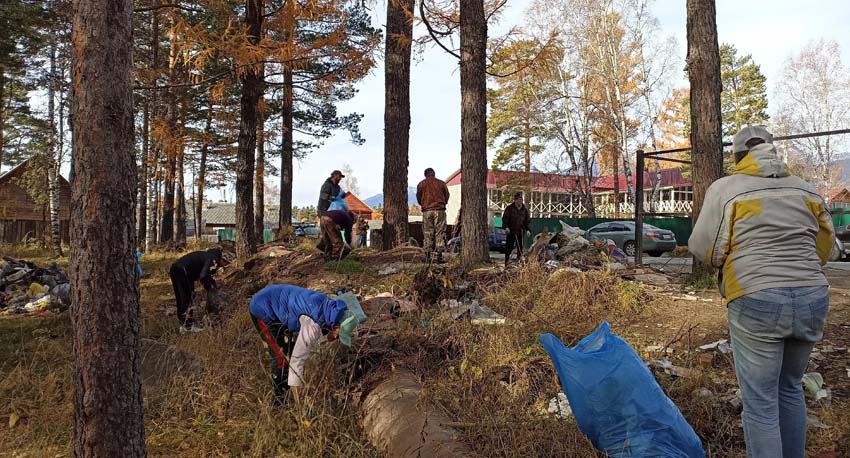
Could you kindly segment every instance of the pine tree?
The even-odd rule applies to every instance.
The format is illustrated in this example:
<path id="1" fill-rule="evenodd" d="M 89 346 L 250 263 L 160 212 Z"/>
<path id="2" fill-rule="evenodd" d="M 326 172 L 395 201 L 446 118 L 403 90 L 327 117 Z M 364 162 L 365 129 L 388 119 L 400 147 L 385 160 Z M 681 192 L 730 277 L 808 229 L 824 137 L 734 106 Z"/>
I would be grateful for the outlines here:
<path id="1" fill-rule="evenodd" d="M 766 111 L 768 104 L 766 89 L 766 78 L 761 72 L 760 67 L 754 63 L 751 55 L 738 56 L 737 48 L 730 44 L 723 44 L 720 48 L 720 60 L 722 91 L 721 96 L 721 112 L 724 136 L 728 138 L 732 136 L 747 124 L 765 124 L 770 117 Z"/>

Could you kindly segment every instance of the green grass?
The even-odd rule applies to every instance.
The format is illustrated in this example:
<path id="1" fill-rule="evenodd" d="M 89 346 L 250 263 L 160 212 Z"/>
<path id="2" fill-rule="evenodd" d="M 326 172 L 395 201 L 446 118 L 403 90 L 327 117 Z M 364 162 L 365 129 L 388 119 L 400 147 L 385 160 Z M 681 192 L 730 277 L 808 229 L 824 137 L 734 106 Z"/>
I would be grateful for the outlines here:
<path id="1" fill-rule="evenodd" d="M 361 262 L 352 258 L 347 258 L 337 261 L 330 261 L 325 264 L 325 270 L 344 275 L 359 273 L 363 272 L 365 268 Z"/>
<path id="2" fill-rule="evenodd" d="M 717 289 L 718 286 L 717 281 L 717 277 L 715 273 L 696 273 L 688 275 L 685 279 L 684 285 L 689 289 L 694 290 L 710 290 Z"/>

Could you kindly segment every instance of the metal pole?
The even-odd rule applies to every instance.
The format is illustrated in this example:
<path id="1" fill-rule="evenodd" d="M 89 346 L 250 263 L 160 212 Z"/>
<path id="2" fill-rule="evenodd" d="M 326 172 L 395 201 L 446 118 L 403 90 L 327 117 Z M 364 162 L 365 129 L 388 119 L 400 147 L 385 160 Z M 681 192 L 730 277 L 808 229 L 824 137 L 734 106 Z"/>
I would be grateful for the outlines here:
<path id="1" fill-rule="evenodd" d="M 643 241 L 643 213 L 644 191 L 644 172 L 645 162 L 643 149 L 637 150 L 636 169 L 636 183 L 635 206 L 634 218 L 635 226 L 635 245 L 636 249 L 635 256 L 635 266 L 642 265 Z"/>

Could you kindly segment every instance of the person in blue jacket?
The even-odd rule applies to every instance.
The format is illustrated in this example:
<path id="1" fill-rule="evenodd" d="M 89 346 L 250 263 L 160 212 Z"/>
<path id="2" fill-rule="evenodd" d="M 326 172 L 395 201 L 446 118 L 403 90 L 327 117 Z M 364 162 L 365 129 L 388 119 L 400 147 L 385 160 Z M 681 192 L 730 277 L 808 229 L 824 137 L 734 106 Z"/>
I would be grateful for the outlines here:
<path id="1" fill-rule="evenodd" d="M 250 315 L 255 326 L 268 350 L 271 361 L 271 370 L 276 396 L 281 399 L 292 388 L 296 401 L 298 401 L 298 388 L 302 385 L 305 364 L 310 355 L 317 347 L 322 336 L 327 336 L 328 341 L 339 339 L 343 345 L 350 346 L 353 332 L 357 325 L 365 319 L 365 315 L 359 305 L 354 294 L 350 293 L 334 298 L 316 291 L 292 285 L 277 284 L 266 287 L 253 296 L 249 305 Z M 284 378 L 284 370 L 288 367 L 288 374 Z"/>

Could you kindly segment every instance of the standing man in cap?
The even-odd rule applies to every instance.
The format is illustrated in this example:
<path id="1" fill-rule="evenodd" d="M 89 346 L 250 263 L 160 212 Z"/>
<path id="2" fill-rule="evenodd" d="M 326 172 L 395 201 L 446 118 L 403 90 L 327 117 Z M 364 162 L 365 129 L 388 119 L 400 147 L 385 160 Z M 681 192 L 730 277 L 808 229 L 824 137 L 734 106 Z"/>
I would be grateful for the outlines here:
<path id="1" fill-rule="evenodd" d="M 434 169 L 428 168 L 424 172 L 425 178 L 417 185 L 417 200 L 423 212 L 424 249 L 426 253 L 426 262 L 430 262 L 432 253 L 436 248 L 438 264 L 443 262 L 442 254 L 445 249 L 446 225 L 446 208 L 450 195 L 446 183 L 436 177 Z"/>
<path id="2" fill-rule="evenodd" d="M 345 197 L 345 193 L 340 196 L 341 190 L 339 184 L 342 178 L 345 178 L 341 171 L 335 169 L 331 174 L 329 178 L 327 178 L 321 187 L 320 191 L 320 195 L 317 208 L 319 217 L 320 216 L 329 209 L 332 200 L 338 196 Z"/>
<path id="3" fill-rule="evenodd" d="M 277 399 L 281 400 L 291 387 L 297 403 L 299 399 L 298 387 L 302 386 L 305 366 L 310 355 L 317 348 L 322 336 L 326 336 L 328 341 L 339 339 L 343 345 L 350 347 L 353 331 L 366 317 L 353 293 L 347 293 L 333 299 L 322 293 L 293 285 L 275 284 L 266 287 L 253 296 L 249 305 L 249 311 L 253 322 L 270 355 L 271 363 L 271 372 Z M 286 378 L 283 371 L 288 368 L 288 372 Z"/>
<path id="4" fill-rule="evenodd" d="M 517 250 L 517 261 L 520 261 L 524 250 L 523 241 L 523 235 L 530 235 L 530 215 L 528 210 L 523 203 L 523 196 L 521 192 L 516 192 L 513 198 L 513 203 L 504 210 L 502 217 L 502 225 L 506 232 L 507 236 L 505 251 L 505 266 L 509 264 L 510 256 L 515 245 Z"/>
<path id="5" fill-rule="evenodd" d="M 711 183 L 688 245 L 694 257 L 720 270 L 719 289 L 728 302 L 728 318 L 736 373 L 743 397 L 743 425 L 748 458 L 772 457 L 803 458 L 806 454 L 807 411 L 801 381 L 814 345 L 821 340 L 829 303 L 828 282 L 823 271 L 833 245 L 834 232 L 831 216 L 825 203 L 814 186 L 790 174 L 787 166 L 777 154 L 772 135 L 763 126 L 746 126 L 733 137 L 734 173 Z"/>

